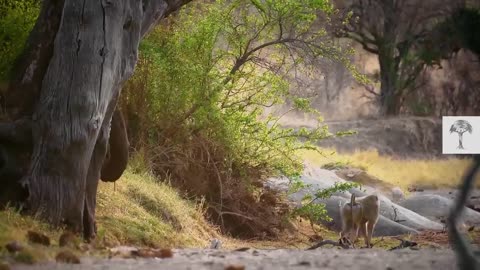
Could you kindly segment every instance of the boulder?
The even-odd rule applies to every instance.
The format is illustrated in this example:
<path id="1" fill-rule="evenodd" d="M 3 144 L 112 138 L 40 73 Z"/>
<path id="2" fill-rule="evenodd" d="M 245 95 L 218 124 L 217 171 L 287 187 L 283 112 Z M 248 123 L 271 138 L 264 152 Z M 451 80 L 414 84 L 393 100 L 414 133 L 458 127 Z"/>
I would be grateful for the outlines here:
<path id="1" fill-rule="evenodd" d="M 375 235 L 382 236 L 386 236 L 399 235 L 409 233 L 415 233 L 419 230 L 443 230 L 443 225 L 422 216 L 393 202 L 374 188 L 369 186 L 362 186 L 363 189 L 353 188 L 346 192 L 335 192 L 332 197 L 325 200 L 318 200 L 317 203 L 325 203 L 328 215 L 334 220 L 331 222 L 322 221 L 323 224 L 330 228 L 338 231 L 341 230 L 341 223 L 339 207 L 350 200 L 351 193 L 354 193 L 358 198 L 370 194 L 378 194 L 380 201 L 380 212 L 381 216 L 375 230 Z M 299 205 L 305 195 L 314 193 L 319 190 L 331 187 L 337 182 L 347 182 L 332 171 L 317 168 L 307 167 L 301 179 L 308 187 L 297 192 L 289 195 L 290 200 Z M 270 178 L 269 183 L 270 187 L 274 187 L 282 190 L 286 190 L 288 182 L 288 178 Z"/>
<path id="2" fill-rule="evenodd" d="M 411 196 L 398 204 L 410 210 L 428 218 L 439 222 L 444 221 L 448 216 L 454 204 L 453 200 L 440 195 L 432 194 L 422 194 L 418 193 Z M 480 213 L 469 208 L 465 207 L 462 217 L 463 222 L 469 225 L 480 225 Z"/>
<path id="3" fill-rule="evenodd" d="M 318 203 L 324 203 L 329 216 L 332 218 L 332 221 L 319 221 L 331 230 L 340 231 L 342 226 L 341 222 L 340 211 L 340 206 L 344 204 L 350 200 L 343 197 L 333 196 L 328 199 L 319 201 Z M 374 236 L 394 236 L 406 234 L 415 234 L 419 232 L 414 229 L 393 221 L 381 215 L 375 228 L 374 232 Z"/>
<path id="4" fill-rule="evenodd" d="M 417 230 L 441 230 L 444 228 L 443 224 L 429 219 L 424 216 L 393 202 L 385 196 L 379 194 L 380 204 L 380 214 L 389 219 L 396 222 L 401 223 L 401 224 Z"/>
<path id="5" fill-rule="evenodd" d="M 398 187 L 395 187 L 391 189 L 391 197 L 392 201 L 396 202 L 397 203 L 405 198 L 405 197 L 404 193 L 402 189 Z"/>

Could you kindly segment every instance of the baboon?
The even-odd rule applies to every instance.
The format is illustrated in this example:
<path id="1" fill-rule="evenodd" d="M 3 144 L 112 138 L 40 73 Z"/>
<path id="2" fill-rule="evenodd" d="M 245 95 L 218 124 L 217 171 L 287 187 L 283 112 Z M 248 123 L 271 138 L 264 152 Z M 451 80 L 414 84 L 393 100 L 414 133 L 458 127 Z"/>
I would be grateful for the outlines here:
<path id="1" fill-rule="evenodd" d="M 347 239 L 354 245 L 359 233 L 364 236 L 366 247 L 371 248 L 371 240 L 375 226 L 379 217 L 379 201 L 377 195 L 369 195 L 355 199 L 355 195 L 352 194 L 350 203 L 345 204 L 341 209 L 342 229 L 340 236 L 341 241 Z"/>

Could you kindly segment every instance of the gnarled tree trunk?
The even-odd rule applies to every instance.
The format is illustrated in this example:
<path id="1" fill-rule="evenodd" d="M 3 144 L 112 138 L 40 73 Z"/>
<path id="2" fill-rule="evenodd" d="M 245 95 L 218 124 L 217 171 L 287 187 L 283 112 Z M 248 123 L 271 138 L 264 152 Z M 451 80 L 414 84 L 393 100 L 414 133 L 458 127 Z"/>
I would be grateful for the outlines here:
<path id="1" fill-rule="evenodd" d="M 31 212 L 38 214 L 53 224 L 67 223 L 74 230 L 83 232 L 87 238 L 94 236 L 95 200 L 98 181 L 105 156 L 110 132 L 110 123 L 122 84 L 132 73 L 136 62 L 139 42 L 148 30 L 159 20 L 190 0 L 125 0 L 121 1 L 105 0 L 45 0 L 37 23 L 31 35 L 27 49 L 18 67 L 22 75 L 12 83 L 10 100 L 15 100 L 14 96 L 27 97 L 28 102 L 22 102 L 21 106 L 10 105 L 9 111 L 12 119 L 31 116 L 31 134 L 33 145 L 30 163 L 22 179 L 28 190 L 28 205 Z"/>

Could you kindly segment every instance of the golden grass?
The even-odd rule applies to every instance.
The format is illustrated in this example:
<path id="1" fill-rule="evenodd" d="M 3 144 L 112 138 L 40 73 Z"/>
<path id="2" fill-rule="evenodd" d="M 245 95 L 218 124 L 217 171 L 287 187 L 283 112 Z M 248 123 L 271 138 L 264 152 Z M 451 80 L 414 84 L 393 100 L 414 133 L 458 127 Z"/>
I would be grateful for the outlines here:
<path id="1" fill-rule="evenodd" d="M 296 229 L 286 233 L 282 239 L 270 241 L 245 241 L 233 239 L 219 234 L 216 228 L 205 220 L 203 207 L 181 198 L 177 191 L 166 183 L 160 182 L 150 175 L 131 168 L 125 172 L 122 178 L 116 184 L 100 182 L 97 199 L 97 220 L 98 234 L 95 243 L 97 247 L 105 247 L 117 245 L 127 245 L 161 247 L 207 247 L 213 237 L 221 239 L 225 248 L 233 248 L 245 246 L 260 248 L 285 248 L 289 247 L 304 248 L 310 245 L 308 237 L 314 234 L 305 222 L 299 223 L 294 221 Z M 411 185 L 422 185 L 438 187 L 455 187 L 471 161 L 454 158 L 443 160 L 401 160 L 379 155 L 376 151 L 361 151 L 350 154 L 339 154 L 330 149 L 323 149 L 323 155 L 313 151 L 301 151 L 301 155 L 306 161 L 318 166 L 329 164 L 335 167 L 353 166 L 363 168 L 369 173 L 387 182 L 405 188 Z M 33 253 L 34 260 L 52 259 L 58 250 L 58 239 L 62 232 L 61 229 L 51 227 L 31 217 L 19 215 L 14 209 L 0 211 L 0 260 L 6 253 L 4 245 L 13 240 L 19 241 L 25 245 L 27 252 Z M 49 236 L 54 246 L 46 249 L 27 243 L 25 233 L 29 230 L 38 231 Z M 398 241 L 390 238 L 376 239 L 378 247 L 385 248 L 394 246 Z M 336 239 L 336 233 L 320 228 L 319 233 L 326 239 Z"/>
<path id="2" fill-rule="evenodd" d="M 125 244 L 160 247 L 190 247 L 207 246 L 210 238 L 218 236 L 216 230 L 204 219 L 202 207 L 182 199 L 175 189 L 147 174 L 134 174 L 127 171 L 115 185 L 111 183 L 100 183 L 97 199 L 97 221 L 99 241 L 105 241 L 108 245 Z"/>
<path id="3" fill-rule="evenodd" d="M 100 182 L 97 198 L 97 220 L 98 234 L 93 246 L 100 248 L 121 245 L 146 246 L 171 248 L 176 247 L 207 247 L 213 237 L 221 238 L 215 228 L 205 220 L 202 205 L 197 205 L 181 198 L 177 192 L 167 184 L 159 182 L 148 174 L 136 174 L 126 171 L 116 184 L 110 183 Z M 0 259 L 6 255 L 5 244 L 14 240 L 19 241 L 26 249 L 17 260 L 26 262 L 23 257 L 28 258 L 33 257 L 34 261 L 40 261 L 53 258 L 60 249 L 58 245 L 58 240 L 63 231 L 61 228 L 54 228 L 32 217 L 20 215 L 15 209 L 0 210 Z M 39 232 L 46 235 L 50 238 L 52 246 L 48 248 L 28 243 L 26 236 L 28 230 Z"/>
<path id="4" fill-rule="evenodd" d="M 162 247 L 178 248 L 187 247 L 208 247 L 212 238 L 220 239 L 224 248 L 231 249 L 247 246 L 257 248 L 304 247 L 308 246 L 307 236 L 298 234 L 294 231 L 286 232 L 282 239 L 274 239 L 270 241 L 249 240 L 239 240 L 220 234 L 216 228 L 205 220 L 203 206 L 181 198 L 177 191 L 166 183 L 160 182 L 149 174 L 138 171 L 134 173 L 129 168 L 115 184 L 100 182 L 97 198 L 97 213 L 96 217 L 98 231 L 94 246 L 100 249 L 97 253 L 91 253 L 91 255 L 102 255 L 104 248 L 120 245 Z M 54 228 L 32 217 L 21 215 L 15 209 L 0 210 L 0 262 L 6 256 L 7 252 L 4 248 L 5 244 L 15 240 L 19 241 L 27 251 L 17 258 L 25 263 L 24 256 L 27 260 L 31 257 L 36 261 L 51 260 L 61 248 L 58 244 L 59 237 L 64 231 L 60 228 Z M 50 238 L 52 246 L 48 248 L 34 244 L 29 244 L 26 237 L 27 230 L 39 232 L 46 235 Z M 322 234 L 326 233 L 325 229 Z"/>
<path id="5" fill-rule="evenodd" d="M 471 161 L 467 159 L 452 158 L 439 160 L 401 159 L 396 159 L 392 157 L 379 155 L 377 151 L 358 151 L 351 154 L 340 154 L 331 149 L 321 149 L 323 154 L 313 151 L 303 151 L 299 153 L 307 162 L 319 166 L 335 164 L 337 166 L 349 166 L 362 168 L 372 175 L 386 182 L 400 187 L 405 190 L 410 186 L 421 186 L 437 188 L 448 187 L 456 187 L 461 181 L 462 177 Z M 480 186 L 479 180 L 476 186 Z"/>

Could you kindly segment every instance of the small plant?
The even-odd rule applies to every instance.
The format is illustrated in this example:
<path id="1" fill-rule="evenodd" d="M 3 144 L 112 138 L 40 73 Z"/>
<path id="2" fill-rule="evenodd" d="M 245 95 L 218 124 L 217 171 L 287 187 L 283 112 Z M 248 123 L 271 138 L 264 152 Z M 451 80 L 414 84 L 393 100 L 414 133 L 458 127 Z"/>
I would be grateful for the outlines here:
<path id="1" fill-rule="evenodd" d="M 329 217 L 325 208 L 325 204 L 316 202 L 317 200 L 330 198 L 334 193 L 347 191 L 353 188 L 361 188 L 361 184 L 350 182 L 336 182 L 332 187 L 324 189 L 319 190 L 312 194 L 306 194 L 302 199 L 301 206 L 295 209 L 292 213 L 293 217 L 301 217 L 309 220 L 312 225 L 317 222 L 322 220 L 325 221 L 331 221 L 333 220 Z M 304 185 L 304 187 L 309 187 L 309 185 Z"/>

